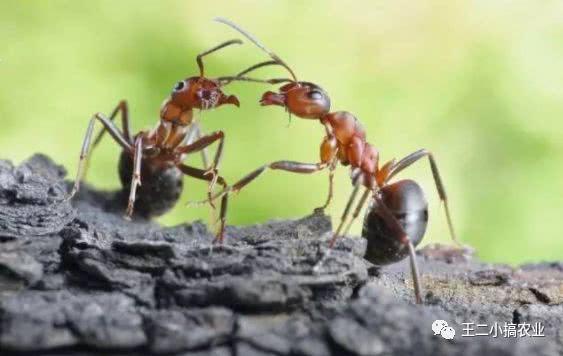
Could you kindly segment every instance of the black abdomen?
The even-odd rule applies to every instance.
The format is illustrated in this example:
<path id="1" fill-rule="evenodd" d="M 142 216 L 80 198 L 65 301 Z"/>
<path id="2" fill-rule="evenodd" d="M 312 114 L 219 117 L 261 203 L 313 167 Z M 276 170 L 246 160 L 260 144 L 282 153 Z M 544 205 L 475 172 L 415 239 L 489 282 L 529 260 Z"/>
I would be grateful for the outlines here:
<path id="1" fill-rule="evenodd" d="M 164 167 L 158 166 L 144 158 L 141 168 L 141 185 L 137 189 L 136 200 L 134 206 L 134 215 L 146 218 L 160 216 L 172 208 L 177 202 L 182 192 L 183 186 L 183 176 L 179 169 L 174 166 Z M 133 163 L 132 157 L 128 152 L 122 151 L 119 162 L 119 172 L 120 178 L 123 188 L 121 196 L 125 209 L 127 203 L 132 179 Z"/>
<path id="2" fill-rule="evenodd" d="M 412 180 L 402 180 L 384 187 L 381 191 L 381 199 L 393 214 L 411 240 L 414 246 L 420 243 L 424 235 L 428 220 L 427 202 L 420 186 Z M 365 258 L 376 265 L 384 265 L 396 262 L 404 258 L 409 254 L 406 246 L 400 242 L 401 236 L 397 236 L 383 218 L 379 206 L 372 200 L 364 219 L 362 236 L 367 239 L 368 244 Z"/>

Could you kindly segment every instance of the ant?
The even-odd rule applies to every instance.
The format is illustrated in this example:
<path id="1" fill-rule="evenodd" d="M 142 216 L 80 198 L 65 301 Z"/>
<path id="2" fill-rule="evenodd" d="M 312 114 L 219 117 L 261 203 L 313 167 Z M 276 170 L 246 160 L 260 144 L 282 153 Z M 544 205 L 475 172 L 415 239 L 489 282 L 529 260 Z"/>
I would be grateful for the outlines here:
<path id="1" fill-rule="evenodd" d="M 281 170 L 296 173 L 314 173 L 328 168 L 330 172 L 328 198 L 323 208 L 329 204 L 333 194 L 333 172 L 339 163 L 345 166 L 350 166 L 353 189 L 340 220 L 340 222 L 329 243 L 329 253 L 341 234 L 347 234 L 353 222 L 358 216 L 370 196 L 371 201 L 364 221 L 362 235 L 368 242 L 366 257 L 372 263 L 380 266 L 396 262 L 409 256 L 414 287 L 416 302 L 422 303 L 420 280 L 416 261 L 415 248 L 421 241 L 426 229 L 428 218 L 427 203 L 420 185 L 411 180 L 402 180 L 391 183 L 392 178 L 422 158 L 428 158 L 439 196 L 443 204 L 451 238 L 457 245 L 461 246 L 456 237 L 451 219 L 446 192 L 433 154 L 425 149 L 417 150 L 398 161 L 394 159 L 379 166 L 379 151 L 367 142 L 365 130 L 358 119 L 351 113 L 344 111 L 330 112 L 331 103 L 327 92 L 314 83 L 298 80 L 293 70 L 278 56 L 263 45 L 253 36 L 229 20 L 217 17 L 216 21 L 228 25 L 243 35 L 271 57 L 273 61 L 261 63 L 261 67 L 274 63 L 286 68 L 292 78 L 264 80 L 241 76 L 235 79 L 272 84 L 286 83 L 276 92 L 268 91 L 263 94 L 260 102 L 262 106 L 276 105 L 282 107 L 291 114 L 304 119 L 317 120 L 324 126 L 326 134 L 320 146 L 320 163 L 306 163 L 290 161 L 277 161 L 264 165 L 248 174 L 227 189 L 215 195 L 213 199 L 239 191 L 268 169 Z M 362 185 L 365 189 L 346 227 L 342 231 Z"/>
<path id="2" fill-rule="evenodd" d="M 193 76 L 177 82 L 170 95 L 164 102 L 160 110 L 160 120 L 154 129 L 131 135 L 128 106 L 126 100 L 120 101 L 108 118 L 100 113 L 94 114 L 90 120 L 82 145 L 76 178 L 73 188 L 67 199 L 71 199 L 79 190 L 86 168 L 91 146 L 95 147 L 100 141 L 106 130 L 122 149 L 119 161 L 119 174 L 122 185 L 122 197 L 127 200 L 126 219 L 131 219 L 134 213 L 145 218 L 161 215 L 173 207 L 179 198 L 183 188 L 182 176 L 185 175 L 208 182 L 208 196 L 210 197 L 215 183 L 227 188 L 224 178 L 218 174 L 218 168 L 222 155 L 225 135 L 222 130 L 203 136 L 194 118 L 194 109 L 207 110 L 228 104 L 240 106 L 237 96 L 224 94 L 221 88 L 233 80 L 207 79 L 204 74 L 203 57 L 226 47 L 243 42 L 237 39 L 224 42 L 196 56 L 196 60 L 199 70 L 199 76 Z M 188 153 L 201 152 L 206 170 L 181 163 Z M 226 196 L 221 200 L 220 217 L 220 226 L 214 242 L 223 243 L 227 200 Z M 212 164 L 208 167 L 205 149 L 218 140 L 218 146 Z M 104 126 L 92 143 L 95 121 L 99 122 Z M 122 131 L 112 122 L 121 113 Z M 238 74 L 245 74 L 253 70 L 254 66 Z M 210 198 L 209 203 L 214 208 L 213 202 Z"/>

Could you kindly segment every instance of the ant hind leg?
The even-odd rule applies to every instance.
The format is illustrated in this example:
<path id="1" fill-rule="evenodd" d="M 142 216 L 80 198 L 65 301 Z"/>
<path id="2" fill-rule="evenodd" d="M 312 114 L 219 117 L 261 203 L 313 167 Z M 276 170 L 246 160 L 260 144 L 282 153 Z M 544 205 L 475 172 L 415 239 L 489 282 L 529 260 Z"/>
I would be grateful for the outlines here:
<path id="1" fill-rule="evenodd" d="M 442 181 L 436 162 L 432 153 L 425 149 L 420 149 L 408 155 L 393 165 L 390 170 L 386 180 L 389 180 L 398 173 L 407 168 L 422 158 L 428 157 L 434 181 L 441 201 L 442 201 L 449 230 L 452 241 L 457 245 L 464 248 L 457 238 L 452 221 L 447 198 L 445 187 Z"/>
<path id="2" fill-rule="evenodd" d="M 398 238 L 401 243 L 408 249 L 411 272 L 413 283 L 416 304 L 422 304 L 423 301 L 422 296 L 423 292 L 422 291 L 420 274 L 418 268 L 416 255 L 414 246 L 411 240 L 393 214 L 378 195 L 374 193 L 373 197 L 376 203 L 382 218 L 385 220 L 386 224 L 392 232 L 392 235 Z"/>

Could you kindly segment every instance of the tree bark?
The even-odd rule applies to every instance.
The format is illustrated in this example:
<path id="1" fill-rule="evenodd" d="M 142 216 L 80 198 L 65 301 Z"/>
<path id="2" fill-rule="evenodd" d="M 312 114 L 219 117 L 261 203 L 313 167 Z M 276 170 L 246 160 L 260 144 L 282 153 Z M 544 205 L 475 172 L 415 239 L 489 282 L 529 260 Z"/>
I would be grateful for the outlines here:
<path id="1" fill-rule="evenodd" d="M 63 200 L 65 195 L 64 170 L 43 155 L 36 155 L 18 167 L 0 160 L 0 347 L 3 355 L 85 355 L 165 355 L 445 355 L 462 353 L 466 355 L 563 355 L 563 262 L 532 264 L 514 268 L 462 258 L 441 246 L 423 248 L 418 253 L 424 291 L 424 305 L 415 305 L 409 268 L 405 261 L 379 270 L 363 259 L 366 243 L 362 238 L 342 238 L 329 256 L 325 256 L 332 227 L 330 218 L 319 213 L 296 220 L 274 221 L 249 227 L 228 227 L 225 246 L 212 246 L 213 237 L 201 221 L 169 228 L 144 220 L 130 222 L 122 219 L 123 206 L 116 206 L 117 193 L 96 191 L 86 186 L 72 204 Z M 451 341 L 433 333 L 432 324 L 437 319 L 446 321 L 456 332 Z M 528 334 L 512 336 L 511 329 L 529 325 Z M 533 327 L 543 326 L 542 336 L 532 337 Z M 321 268 L 314 268 L 322 258 Z"/>

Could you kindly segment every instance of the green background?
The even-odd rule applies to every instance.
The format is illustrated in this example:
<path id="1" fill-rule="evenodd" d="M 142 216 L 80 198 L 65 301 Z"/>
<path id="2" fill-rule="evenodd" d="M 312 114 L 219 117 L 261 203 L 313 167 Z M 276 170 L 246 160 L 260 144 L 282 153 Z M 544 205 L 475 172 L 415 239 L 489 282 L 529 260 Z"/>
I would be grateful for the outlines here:
<path id="1" fill-rule="evenodd" d="M 354 2 L 344 1 L 153 1 L 100 1 L 0 2 L 0 157 L 20 161 L 39 151 L 49 154 L 75 174 L 80 147 L 89 117 L 96 111 L 109 112 L 121 98 L 129 101 L 134 131 L 155 126 L 161 104 L 177 81 L 196 73 L 195 55 L 221 41 L 239 36 L 225 26 L 211 21 L 215 16 L 226 16 L 248 29 L 289 63 L 301 79 L 317 82 L 330 93 L 334 110 L 350 110 L 365 124 L 369 141 L 379 149 L 383 160 L 403 156 L 423 146 L 435 152 L 450 199 L 454 222 L 461 240 L 475 247 L 484 260 L 510 263 L 563 259 L 563 187 L 563 3 L 559 1 L 437 1 L 423 2 L 403 0 Z M 316 162 L 324 129 L 316 122 L 294 118 L 288 128 L 287 114 L 280 108 L 258 106 L 257 101 L 266 86 L 238 83 L 225 90 L 240 97 L 242 108 L 227 106 L 199 116 L 205 131 L 224 129 L 227 137 L 221 172 L 231 182 L 265 162 L 282 159 Z M 231 201 L 228 219 L 230 224 L 250 224 L 272 219 L 304 216 L 324 201 L 327 189 L 327 172 L 307 177 L 270 171 Z M 431 220 L 425 242 L 449 242 L 445 221 L 426 161 L 400 174 L 420 181 L 429 199 Z M 119 148 L 107 137 L 94 154 L 86 181 L 102 189 L 119 187 L 116 169 Z M 207 59 L 208 75 L 229 75 L 266 56 L 246 41 L 244 46 L 227 49 Z M 160 220 L 167 225 L 209 218 L 208 207 L 186 207 L 183 202 L 204 198 L 206 184 L 187 179 L 182 203 Z M 336 223 L 351 189 L 348 169 L 341 166 L 336 175 L 336 196 L 328 212 Z M 264 77 L 286 75 L 275 67 L 258 73 Z M 199 155 L 187 159 L 199 166 Z"/>

